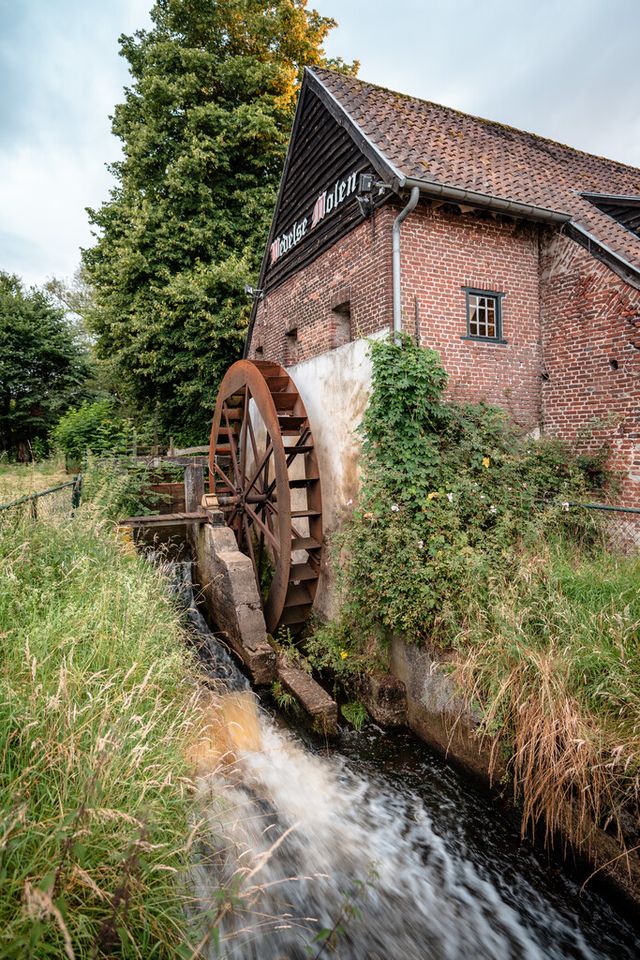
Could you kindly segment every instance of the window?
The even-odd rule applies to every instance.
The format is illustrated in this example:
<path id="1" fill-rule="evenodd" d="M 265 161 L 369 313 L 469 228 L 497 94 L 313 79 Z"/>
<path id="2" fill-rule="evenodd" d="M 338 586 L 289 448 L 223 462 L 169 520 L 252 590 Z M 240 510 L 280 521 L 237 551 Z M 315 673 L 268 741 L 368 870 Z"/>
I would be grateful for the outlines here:
<path id="1" fill-rule="evenodd" d="M 461 288 L 466 292 L 467 316 L 467 332 L 463 339 L 467 339 L 505 343 L 502 334 L 502 299 L 504 294 L 492 291 L 485 291 L 473 288 L 465 287 Z"/>
<path id="2" fill-rule="evenodd" d="M 338 347 L 350 342 L 352 338 L 351 321 L 351 292 L 349 286 L 345 286 L 336 289 L 330 299 L 331 315 L 331 345 L 333 348 Z"/>
<path id="3" fill-rule="evenodd" d="M 334 346 L 339 347 L 351 341 L 351 306 L 348 300 L 333 308 L 333 334 Z"/>
<path id="4" fill-rule="evenodd" d="M 286 332 L 285 339 L 285 366 L 289 366 L 298 362 L 299 358 L 299 351 L 298 332 L 297 327 L 293 327 Z"/>

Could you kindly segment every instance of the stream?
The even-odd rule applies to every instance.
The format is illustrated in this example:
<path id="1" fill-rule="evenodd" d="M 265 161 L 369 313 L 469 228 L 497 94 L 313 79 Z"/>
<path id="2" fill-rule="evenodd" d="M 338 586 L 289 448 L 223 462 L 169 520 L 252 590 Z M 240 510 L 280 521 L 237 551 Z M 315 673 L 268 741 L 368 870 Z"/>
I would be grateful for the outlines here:
<path id="1" fill-rule="evenodd" d="M 219 918 L 220 941 L 205 937 L 211 960 L 308 960 L 314 958 L 349 960 L 531 960 L 558 958 L 634 960 L 640 955 L 640 941 L 632 926 L 595 892 L 585 889 L 528 843 L 520 843 L 515 820 L 410 733 L 385 733 L 370 722 L 360 733 L 345 729 L 335 744 L 323 745 L 261 706 L 242 673 L 209 628 L 193 601 L 188 564 L 180 564 L 181 590 L 197 640 L 206 653 L 207 673 L 224 686 L 216 704 L 209 768 L 204 760 L 198 782 L 211 845 L 198 856 L 192 870 L 198 911 L 215 911 L 214 892 L 222 886 L 238 891 L 234 908 Z"/>

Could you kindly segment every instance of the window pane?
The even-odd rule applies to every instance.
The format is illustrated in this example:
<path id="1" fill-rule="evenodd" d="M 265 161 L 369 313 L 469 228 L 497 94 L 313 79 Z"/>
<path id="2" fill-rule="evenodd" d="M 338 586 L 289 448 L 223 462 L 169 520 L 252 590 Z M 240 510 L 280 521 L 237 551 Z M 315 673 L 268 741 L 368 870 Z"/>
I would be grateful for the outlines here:
<path id="1" fill-rule="evenodd" d="M 479 299 L 480 303 L 479 314 L 480 314 L 478 326 L 478 336 L 486 336 L 487 315 L 486 304 L 486 298 L 482 297 Z"/>
<path id="2" fill-rule="evenodd" d="M 469 336 L 478 336 L 478 316 L 476 302 L 477 304 L 477 298 L 473 296 L 469 296 Z"/>

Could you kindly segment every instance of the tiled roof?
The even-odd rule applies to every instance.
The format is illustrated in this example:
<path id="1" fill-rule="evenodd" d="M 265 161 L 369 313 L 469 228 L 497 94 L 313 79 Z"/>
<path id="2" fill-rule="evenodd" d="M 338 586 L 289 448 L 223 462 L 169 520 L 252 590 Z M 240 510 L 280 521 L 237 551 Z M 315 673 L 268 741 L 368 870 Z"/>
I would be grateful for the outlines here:
<path id="1" fill-rule="evenodd" d="M 518 202 L 567 214 L 572 223 L 586 231 L 621 258 L 640 271 L 640 238 L 581 196 L 580 192 L 640 196 L 640 169 L 580 151 L 542 137 L 433 103 L 393 92 L 338 72 L 314 67 L 312 72 L 377 150 L 402 176 Z"/>

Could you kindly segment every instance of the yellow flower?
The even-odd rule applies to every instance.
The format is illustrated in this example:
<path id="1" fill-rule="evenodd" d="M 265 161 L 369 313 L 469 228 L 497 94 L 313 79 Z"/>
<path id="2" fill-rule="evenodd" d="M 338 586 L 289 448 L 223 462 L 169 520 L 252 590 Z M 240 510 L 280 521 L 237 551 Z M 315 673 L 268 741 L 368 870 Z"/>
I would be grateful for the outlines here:
<path id="1" fill-rule="evenodd" d="M 348 652 L 344 650 L 341 650 L 340 652 L 340 656 L 342 660 L 345 660 L 348 656 Z"/>
<path id="2" fill-rule="evenodd" d="M 489 457 L 485 456 L 482 461 L 483 467 L 487 469 L 489 468 L 491 462 Z"/>
<path id="3" fill-rule="evenodd" d="M 427 496 L 427 500 L 430 501 L 439 496 L 439 493 L 436 491 L 431 491 Z"/>

